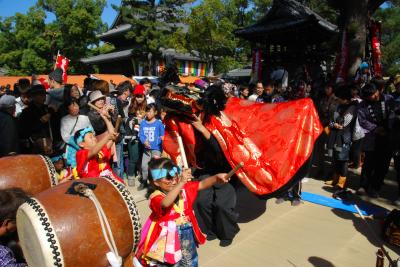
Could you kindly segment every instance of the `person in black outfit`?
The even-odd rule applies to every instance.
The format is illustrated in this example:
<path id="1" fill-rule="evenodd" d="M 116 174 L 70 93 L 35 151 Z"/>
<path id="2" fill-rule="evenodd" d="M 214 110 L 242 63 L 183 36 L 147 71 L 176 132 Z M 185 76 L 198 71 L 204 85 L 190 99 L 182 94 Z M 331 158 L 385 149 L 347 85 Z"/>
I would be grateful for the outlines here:
<path id="1" fill-rule="evenodd" d="M 388 170 L 392 153 L 390 138 L 390 125 L 389 120 L 392 110 L 393 98 L 390 96 L 385 94 L 381 94 L 373 82 L 365 85 L 362 89 L 363 96 L 365 101 L 361 102 L 358 108 L 357 114 L 360 126 L 366 131 L 362 146 L 365 153 L 365 159 L 361 174 L 361 182 L 360 187 L 357 192 L 359 194 L 369 193 L 370 197 L 378 198 L 378 193 L 380 190 Z"/>
<path id="2" fill-rule="evenodd" d="M 338 105 L 332 115 L 329 123 L 330 131 L 327 144 L 328 151 L 332 159 L 334 171 L 333 184 L 338 190 L 333 194 L 333 198 L 346 198 L 346 182 L 348 174 L 348 162 L 350 158 L 350 151 L 352 140 L 352 136 L 356 115 L 356 103 L 351 101 L 351 94 L 349 88 L 341 86 L 337 88 L 335 94 L 338 98 Z"/>
<path id="3" fill-rule="evenodd" d="M 394 116 L 392 129 L 391 138 L 393 146 L 393 152 L 394 166 L 396 171 L 396 175 L 398 183 L 398 197 L 396 201 L 395 199 L 395 204 L 400 207 L 400 76 L 398 76 L 394 83 L 396 90 L 396 91 L 392 93 L 392 96 L 394 100 Z"/>
<path id="4" fill-rule="evenodd" d="M 238 215 L 235 211 L 236 201 L 236 194 L 235 189 L 231 183 L 221 185 L 215 185 L 208 189 L 199 192 L 195 207 L 195 212 L 201 229 L 207 236 L 207 240 L 220 239 L 220 246 L 224 247 L 230 245 L 234 237 L 240 230 L 237 223 Z M 215 138 L 202 123 L 201 119 L 198 117 L 192 124 L 196 130 L 204 144 L 202 147 L 203 150 L 197 154 L 197 163 L 203 168 L 199 168 L 194 171 L 194 176 L 201 180 L 212 175 L 219 173 L 225 173 L 230 172 L 231 168 L 225 158 L 224 154 Z M 210 103 L 217 103 L 220 107 L 225 105 L 226 101 L 222 87 L 211 86 L 207 91 L 205 98 L 209 97 L 213 98 Z M 205 110 L 204 120 L 207 120 L 207 114 L 219 115 L 219 111 L 215 110 L 210 112 L 210 110 Z"/>
<path id="5" fill-rule="evenodd" d="M 15 117 L 16 104 L 16 100 L 14 96 L 9 95 L 5 95 L 0 98 L 0 141 L 1 139 L 0 146 L 0 157 L 8 155 L 11 153 L 18 153 L 18 138 L 17 123 Z"/>
<path id="6" fill-rule="evenodd" d="M 29 89 L 28 94 L 31 99 L 28 107 L 23 110 L 19 118 L 18 125 L 18 129 L 20 136 L 23 140 L 29 140 L 23 143 L 31 146 L 26 147 L 24 152 L 44 154 L 50 155 L 52 152 L 52 139 L 53 133 L 59 132 L 60 127 L 55 126 L 60 123 L 53 119 L 55 115 L 55 111 L 44 104 L 46 99 L 46 89 L 41 85 L 34 85 Z"/>

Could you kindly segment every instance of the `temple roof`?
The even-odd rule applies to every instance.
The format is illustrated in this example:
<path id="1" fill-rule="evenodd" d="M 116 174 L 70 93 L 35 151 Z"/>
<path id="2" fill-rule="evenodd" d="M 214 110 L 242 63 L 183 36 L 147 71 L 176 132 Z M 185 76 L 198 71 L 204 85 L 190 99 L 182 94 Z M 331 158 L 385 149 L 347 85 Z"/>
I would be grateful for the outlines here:
<path id="1" fill-rule="evenodd" d="M 296 37 L 289 33 L 300 33 L 305 35 L 306 38 L 311 37 L 315 39 L 323 38 L 337 32 L 337 26 L 329 22 L 307 7 L 294 0 L 274 0 L 272 7 L 262 19 L 256 23 L 245 28 L 236 30 L 235 34 L 240 37 L 250 40 L 259 39 L 271 39 L 275 37 L 281 38 L 292 39 Z"/>
<path id="2" fill-rule="evenodd" d="M 107 37 L 116 36 L 121 34 L 124 33 L 128 32 L 132 27 L 130 24 L 121 24 L 115 26 L 106 32 L 105 32 L 96 36 L 101 39 Z"/>
<path id="3" fill-rule="evenodd" d="M 133 28 L 131 24 L 123 23 L 124 24 L 119 24 L 115 25 L 107 31 L 101 34 L 96 35 L 98 38 L 104 41 L 109 41 L 110 37 L 113 37 L 120 36 L 126 33 Z M 181 29 L 184 33 L 188 32 L 189 26 L 185 24 L 181 23 L 177 23 L 171 24 L 173 23 L 168 23 L 166 24 L 170 27 L 177 27 Z"/>
<path id="4" fill-rule="evenodd" d="M 202 62 L 205 60 L 203 60 L 199 57 L 199 53 L 197 51 L 193 51 L 190 53 L 180 53 L 178 52 L 174 49 L 166 49 L 160 48 L 160 52 L 161 52 L 163 57 L 169 56 L 173 56 L 173 58 L 180 60 L 193 61 L 197 61 Z"/>
<path id="5" fill-rule="evenodd" d="M 134 49 L 128 49 L 124 50 L 94 56 L 89 58 L 84 58 L 80 61 L 87 64 L 95 64 L 99 63 L 110 62 L 132 57 Z M 160 48 L 160 50 L 162 57 L 171 56 L 175 59 L 179 60 L 190 61 L 205 62 L 199 56 L 199 52 L 193 51 L 190 53 L 180 53 L 173 49 L 166 49 Z"/>
<path id="6" fill-rule="evenodd" d="M 126 50 L 125 50 L 114 52 L 103 54 L 102 54 L 88 58 L 85 58 L 81 59 L 81 62 L 88 64 L 94 64 L 104 62 L 116 61 L 121 59 L 128 58 L 132 56 L 133 49 L 128 49 Z"/>

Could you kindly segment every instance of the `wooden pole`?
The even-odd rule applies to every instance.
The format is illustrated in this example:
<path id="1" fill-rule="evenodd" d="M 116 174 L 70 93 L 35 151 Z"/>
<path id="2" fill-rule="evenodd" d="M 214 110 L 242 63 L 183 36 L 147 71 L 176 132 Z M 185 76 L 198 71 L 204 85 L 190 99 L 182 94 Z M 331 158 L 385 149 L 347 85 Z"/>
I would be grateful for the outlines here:
<path id="1" fill-rule="evenodd" d="M 233 168 L 227 175 L 226 178 L 229 180 L 238 170 L 244 166 L 244 164 L 245 163 L 241 162 Z"/>
<path id="2" fill-rule="evenodd" d="M 100 110 L 102 109 L 100 109 L 94 105 L 89 102 L 89 103 L 86 104 L 91 108 L 95 110 L 99 113 L 103 112 Z M 107 118 L 111 118 L 110 117 L 107 113 Z"/>
<path id="3" fill-rule="evenodd" d="M 188 164 L 186 155 L 183 143 L 181 136 L 177 133 L 176 134 L 177 138 L 179 147 L 182 160 L 184 170 L 188 168 Z"/>
<path id="4" fill-rule="evenodd" d="M 396 265 L 394 261 L 391 258 L 387 251 L 384 247 L 380 239 L 376 236 L 375 232 L 371 229 L 369 224 L 368 223 L 360 210 L 356 204 L 354 204 L 354 206 L 358 213 L 362 219 L 366 224 L 368 228 L 376 240 L 380 243 L 379 248 L 380 246 L 380 251 L 385 255 L 388 260 L 391 267 L 395 267 Z"/>

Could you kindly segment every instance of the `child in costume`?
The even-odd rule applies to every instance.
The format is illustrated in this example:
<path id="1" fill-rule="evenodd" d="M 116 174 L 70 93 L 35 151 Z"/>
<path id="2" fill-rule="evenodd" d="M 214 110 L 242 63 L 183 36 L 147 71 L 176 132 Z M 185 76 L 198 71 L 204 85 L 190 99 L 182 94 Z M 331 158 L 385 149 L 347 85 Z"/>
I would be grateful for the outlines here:
<path id="1" fill-rule="evenodd" d="M 106 116 L 106 114 L 101 114 L 101 116 L 105 122 L 108 130 L 108 134 L 98 141 L 95 136 L 94 130 L 90 127 L 77 131 L 74 137 L 76 142 L 81 149 L 76 153 L 77 171 L 80 178 L 84 178 L 106 176 L 122 182 L 124 181 L 114 173 L 110 165 L 111 153 L 111 147 L 115 141 L 118 135 L 115 131 L 113 126 Z"/>
<path id="2" fill-rule="evenodd" d="M 197 192 L 208 188 L 217 183 L 228 183 L 227 173 L 219 173 L 209 177 L 201 181 L 191 181 L 192 176 L 190 169 L 183 170 L 183 173 L 169 158 L 153 159 L 149 164 L 149 178 L 157 189 L 150 195 L 150 208 L 152 212 L 149 218 L 142 229 L 142 234 L 135 260 L 135 266 L 190 266 L 194 267 L 198 266 L 198 258 L 196 249 L 197 245 L 205 243 L 205 238 L 198 225 L 193 210 L 192 206 L 197 196 Z"/>
<path id="3" fill-rule="evenodd" d="M 18 188 L 0 189 L 0 266 L 9 267 L 26 267 L 27 265 L 23 257 L 21 249 L 18 244 L 18 239 L 16 221 L 16 217 L 17 209 L 29 198 L 26 193 L 22 190 Z"/>
<path id="4" fill-rule="evenodd" d="M 74 178 L 73 177 L 70 167 L 69 169 L 65 168 L 65 164 L 64 159 L 62 155 L 56 155 L 51 158 L 51 159 L 56 171 L 57 178 L 59 183 L 62 183 L 70 180 Z"/>

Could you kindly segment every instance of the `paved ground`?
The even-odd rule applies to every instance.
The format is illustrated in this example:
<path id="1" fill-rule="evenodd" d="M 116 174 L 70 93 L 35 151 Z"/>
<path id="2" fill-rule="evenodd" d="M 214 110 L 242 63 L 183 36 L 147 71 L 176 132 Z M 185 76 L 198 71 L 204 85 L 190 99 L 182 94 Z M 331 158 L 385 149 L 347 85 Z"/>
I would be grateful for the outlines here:
<path id="1" fill-rule="evenodd" d="M 300 206 L 292 207 L 288 201 L 277 205 L 275 199 L 265 200 L 260 200 L 243 188 L 239 188 L 238 193 L 238 210 L 240 214 L 240 231 L 231 246 L 224 248 L 220 247 L 218 240 L 208 242 L 199 248 L 200 266 L 208 267 L 241 266 L 305 266 L 328 267 L 336 266 L 351 267 L 358 267 L 375 266 L 377 247 L 381 241 L 375 239 L 367 225 L 357 215 L 347 212 L 304 202 Z M 395 208 L 391 204 L 391 199 L 396 195 L 397 185 L 394 181 L 389 179 L 382 191 L 383 197 L 376 200 L 371 200 L 366 197 L 360 198 L 355 195 L 351 197 L 357 202 L 366 201 L 391 209 Z M 323 182 L 315 179 L 309 179 L 303 185 L 303 191 L 329 196 L 332 194 L 324 187 Z M 148 201 L 143 198 L 144 192 L 131 188 L 137 200 L 138 208 L 143 220 L 149 215 Z M 369 224 L 378 237 L 381 223 L 377 220 L 369 219 Z M 392 258 L 397 258 L 400 253 L 400 249 L 391 247 L 389 251 Z M 357 177 L 351 177 L 350 186 L 354 188 L 358 182 Z M 393 174 L 389 174 L 390 178 L 393 179 Z"/>

